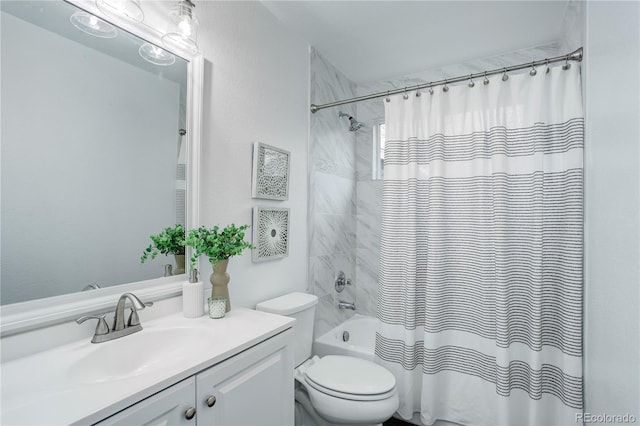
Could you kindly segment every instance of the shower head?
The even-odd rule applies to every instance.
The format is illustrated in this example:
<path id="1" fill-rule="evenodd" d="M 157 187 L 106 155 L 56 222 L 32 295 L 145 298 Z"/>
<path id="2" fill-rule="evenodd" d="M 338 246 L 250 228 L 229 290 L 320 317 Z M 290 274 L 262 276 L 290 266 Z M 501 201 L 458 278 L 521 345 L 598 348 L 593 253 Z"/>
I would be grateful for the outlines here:
<path id="1" fill-rule="evenodd" d="M 349 118 L 350 124 L 349 130 L 352 131 L 356 131 L 360 129 L 363 125 L 363 123 L 357 121 L 352 117 Z"/>
<path id="2" fill-rule="evenodd" d="M 348 114 L 341 111 L 339 111 L 338 114 L 339 119 L 343 119 L 347 118 L 349 120 L 350 124 L 349 130 L 352 131 L 356 131 L 360 129 L 363 125 L 364 124 L 358 121 L 352 116 Z"/>

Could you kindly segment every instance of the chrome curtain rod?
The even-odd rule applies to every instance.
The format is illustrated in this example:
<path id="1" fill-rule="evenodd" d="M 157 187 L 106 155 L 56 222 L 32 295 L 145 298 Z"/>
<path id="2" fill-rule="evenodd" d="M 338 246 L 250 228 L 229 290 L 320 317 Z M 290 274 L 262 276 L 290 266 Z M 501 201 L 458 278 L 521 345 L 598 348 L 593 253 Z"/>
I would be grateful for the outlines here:
<path id="1" fill-rule="evenodd" d="M 425 83 L 414 86 L 409 86 L 404 88 L 391 90 L 329 103 L 319 105 L 311 104 L 310 109 L 313 114 L 323 109 L 341 105 L 359 102 L 388 96 L 426 88 L 432 88 L 436 86 L 445 85 L 469 80 L 471 82 L 474 78 L 485 77 L 502 73 L 506 75 L 507 72 L 525 69 L 531 67 L 533 71 L 536 66 L 545 65 L 558 62 L 565 61 L 565 66 L 571 61 L 582 62 L 583 54 L 583 48 L 581 47 L 569 54 L 521 64 L 477 73 L 473 73 L 468 75 Z"/>

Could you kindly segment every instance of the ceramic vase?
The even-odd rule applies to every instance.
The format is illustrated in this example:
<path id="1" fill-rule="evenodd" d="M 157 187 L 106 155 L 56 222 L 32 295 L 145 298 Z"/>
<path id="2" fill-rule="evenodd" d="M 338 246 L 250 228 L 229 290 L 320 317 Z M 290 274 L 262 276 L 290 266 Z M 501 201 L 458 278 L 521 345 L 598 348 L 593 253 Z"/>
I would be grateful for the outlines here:
<path id="1" fill-rule="evenodd" d="M 182 255 L 174 255 L 176 263 L 176 268 L 173 269 L 172 274 L 173 275 L 177 275 L 184 274 L 186 270 L 185 265 L 185 256 L 184 254 Z"/>
<path id="2" fill-rule="evenodd" d="M 212 291 L 211 298 L 214 299 L 226 298 L 226 312 L 229 312 L 231 308 L 228 289 L 228 284 L 230 280 L 230 275 L 226 272 L 229 260 L 228 258 L 213 264 L 212 262 L 213 272 L 210 277 L 210 281 L 212 285 Z"/>

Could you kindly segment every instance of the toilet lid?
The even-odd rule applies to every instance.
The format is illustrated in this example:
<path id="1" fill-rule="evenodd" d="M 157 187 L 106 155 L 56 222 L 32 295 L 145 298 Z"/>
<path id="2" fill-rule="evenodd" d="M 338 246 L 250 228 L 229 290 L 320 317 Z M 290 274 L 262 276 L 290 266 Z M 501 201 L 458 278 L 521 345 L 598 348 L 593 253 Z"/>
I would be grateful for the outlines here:
<path id="1" fill-rule="evenodd" d="M 373 395 L 386 393 L 394 389 L 396 382 L 395 377 L 386 369 L 370 361 L 346 356 L 329 355 L 322 358 L 308 368 L 305 374 L 307 379 L 327 389 L 345 394 L 360 395 Z"/>

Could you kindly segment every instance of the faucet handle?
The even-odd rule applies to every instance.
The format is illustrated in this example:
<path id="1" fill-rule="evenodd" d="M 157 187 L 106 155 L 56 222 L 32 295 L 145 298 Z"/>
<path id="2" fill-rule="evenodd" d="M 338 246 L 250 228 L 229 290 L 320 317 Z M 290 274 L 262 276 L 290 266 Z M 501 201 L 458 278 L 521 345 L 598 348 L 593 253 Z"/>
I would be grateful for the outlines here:
<path id="1" fill-rule="evenodd" d="M 130 312 L 129 318 L 128 319 L 127 326 L 133 326 L 140 325 L 140 322 L 138 314 L 136 308 L 132 306 Z M 143 306 L 142 310 L 145 307 L 149 307 L 153 306 L 153 302 L 143 302 Z"/>
<path id="2" fill-rule="evenodd" d="M 129 316 L 127 325 L 130 326 L 135 326 L 140 324 L 139 316 L 138 315 L 137 310 L 136 310 L 133 308 L 131 308 L 131 311 Z"/>
<path id="3" fill-rule="evenodd" d="M 351 279 L 346 277 L 346 274 L 342 271 L 341 270 L 336 274 L 335 283 L 335 288 L 336 292 L 341 293 L 344 289 L 346 285 L 352 286 L 352 281 Z"/>
<path id="4" fill-rule="evenodd" d="M 76 321 L 77 324 L 81 324 L 87 320 L 92 319 L 96 319 L 98 320 L 94 334 L 94 336 L 109 334 L 110 330 L 105 318 L 105 314 L 99 316 L 89 315 L 78 318 Z"/>

